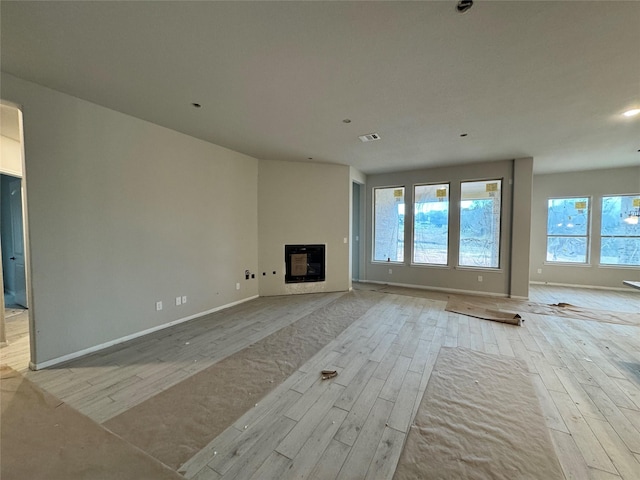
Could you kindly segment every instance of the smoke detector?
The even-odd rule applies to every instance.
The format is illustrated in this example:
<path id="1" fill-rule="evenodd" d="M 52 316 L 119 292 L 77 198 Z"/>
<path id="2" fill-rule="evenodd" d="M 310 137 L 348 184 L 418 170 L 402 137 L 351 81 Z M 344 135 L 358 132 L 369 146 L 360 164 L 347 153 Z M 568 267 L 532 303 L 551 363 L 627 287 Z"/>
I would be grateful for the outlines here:
<path id="1" fill-rule="evenodd" d="M 362 135 L 358 137 L 362 142 L 366 142 L 378 140 L 381 138 L 379 134 L 375 133 L 371 133 L 371 134 Z"/>

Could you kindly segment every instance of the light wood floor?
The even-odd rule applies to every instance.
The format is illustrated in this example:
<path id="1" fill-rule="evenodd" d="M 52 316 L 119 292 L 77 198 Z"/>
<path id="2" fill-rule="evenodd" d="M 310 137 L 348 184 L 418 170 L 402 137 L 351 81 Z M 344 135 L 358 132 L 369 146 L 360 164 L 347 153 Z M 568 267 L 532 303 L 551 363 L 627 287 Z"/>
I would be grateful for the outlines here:
<path id="1" fill-rule="evenodd" d="M 528 314 L 522 328 L 445 312 L 447 294 L 426 292 L 404 296 L 401 288 L 391 293 L 376 293 L 381 301 L 182 467 L 184 477 L 198 479 L 275 479 L 298 478 L 339 479 L 392 478 L 406 436 L 441 346 L 458 346 L 522 359 L 527 363 L 557 453 L 567 479 L 640 479 L 640 327 L 619 325 L 559 317 Z M 23 372 L 28 378 L 101 423 L 206 367 L 345 294 L 336 293 L 298 296 L 262 298 L 128 343 L 54 369 L 32 372 L 26 370 L 28 337 L 20 337 L 2 350 L 2 361 Z M 536 286 L 532 286 L 530 300 L 543 303 L 565 302 L 596 309 L 640 312 L 640 293 Z M 337 378 L 322 382 L 317 372 L 330 367 L 339 371 Z M 357 288 L 375 289 L 379 286 L 361 285 Z"/>

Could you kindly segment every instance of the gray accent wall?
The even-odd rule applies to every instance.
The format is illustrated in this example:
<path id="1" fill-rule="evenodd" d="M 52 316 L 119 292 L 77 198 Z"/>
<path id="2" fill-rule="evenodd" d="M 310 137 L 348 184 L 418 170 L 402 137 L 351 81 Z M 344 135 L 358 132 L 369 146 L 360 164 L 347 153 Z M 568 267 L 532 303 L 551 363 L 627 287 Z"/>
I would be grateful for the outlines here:
<path id="1" fill-rule="evenodd" d="M 258 222 L 257 215 L 258 163 L 256 159 L 55 91 L 3 73 L 0 98 L 22 105 L 25 136 L 25 163 L 29 217 L 33 301 L 31 312 L 34 321 L 32 362 L 40 364 L 258 295 L 258 282 L 244 282 L 244 269 L 258 269 Z M 188 296 L 186 305 L 175 306 L 175 296 Z M 156 301 L 163 301 L 163 311 L 156 311 Z"/>
<path id="2" fill-rule="evenodd" d="M 259 166 L 259 222 L 260 296 L 349 290 L 351 284 L 350 273 L 350 211 L 351 185 L 350 169 L 346 166 L 325 164 L 261 160 Z M 285 244 L 326 244 L 326 282 L 297 283 L 285 284 Z"/>
<path id="3" fill-rule="evenodd" d="M 608 169 L 541 175 L 534 175 L 533 189 L 530 281 L 555 284 L 591 286 L 613 288 L 625 288 L 622 280 L 631 280 L 640 281 L 640 267 L 615 267 L 599 265 L 600 239 L 598 235 L 601 223 L 601 200 L 603 196 L 622 194 L 640 194 L 640 167 L 627 167 L 629 168 Z M 550 264 L 546 262 L 546 241 L 547 203 L 550 197 L 588 196 L 591 201 L 591 239 L 589 247 L 589 262 L 585 265 Z"/>
<path id="4" fill-rule="evenodd" d="M 367 176 L 366 195 L 366 281 L 413 286 L 435 289 L 523 297 L 528 297 L 528 266 L 529 246 L 528 242 L 529 208 L 531 198 L 532 158 L 501 161 L 373 175 Z M 460 183 L 464 181 L 502 179 L 502 208 L 500 269 L 457 267 L 458 254 Z M 413 188 L 415 184 L 450 183 L 449 266 L 411 265 Z M 372 261 L 373 189 L 377 187 L 388 187 L 405 186 L 405 261 L 401 264 Z M 512 230 L 523 228 L 517 235 L 518 242 L 512 242 Z M 518 214 L 517 222 L 512 219 L 512 206 Z M 514 263 L 520 265 L 517 270 L 511 267 Z M 482 283 L 477 279 L 482 275 Z"/>

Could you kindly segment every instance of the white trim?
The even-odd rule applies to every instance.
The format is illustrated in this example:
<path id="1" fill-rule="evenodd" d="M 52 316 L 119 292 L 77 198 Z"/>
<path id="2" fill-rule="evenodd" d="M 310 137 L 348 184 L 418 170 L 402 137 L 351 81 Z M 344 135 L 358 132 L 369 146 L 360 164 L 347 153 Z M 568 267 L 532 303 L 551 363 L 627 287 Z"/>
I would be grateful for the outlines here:
<path id="1" fill-rule="evenodd" d="M 360 280 L 360 283 L 368 283 L 386 285 L 401 287 L 444 292 L 466 294 L 484 296 L 495 296 L 508 298 L 508 294 L 492 292 L 486 292 L 471 290 L 453 289 L 451 288 L 437 287 L 421 285 L 406 284 L 367 280 Z"/>
<path id="2" fill-rule="evenodd" d="M 594 265 L 588 262 L 585 263 L 581 262 L 556 262 L 544 260 L 543 265 L 551 266 L 568 267 L 579 267 L 577 268 L 593 267 Z"/>
<path id="3" fill-rule="evenodd" d="M 599 264 L 598 263 L 597 268 L 614 269 L 620 269 L 625 270 L 623 269 L 633 270 L 637 270 L 639 267 L 639 265 L 623 265 L 603 264 Z"/>
<path id="4" fill-rule="evenodd" d="M 538 281 L 530 281 L 529 284 L 543 285 L 564 287 L 583 288 L 604 290 L 623 291 L 629 291 L 628 288 L 622 287 L 596 286 L 598 285 L 571 284 L 561 283 Z"/>
<path id="5" fill-rule="evenodd" d="M 258 294 L 250 297 L 214 308 L 206 311 L 195 314 L 138 332 L 88 348 L 59 357 L 39 363 L 30 362 L 28 367 L 32 370 L 38 370 L 52 366 L 78 358 L 133 339 L 185 322 L 197 318 L 253 300 L 260 297 Z"/>
<path id="6" fill-rule="evenodd" d="M 494 267 L 466 266 L 456 265 L 455 264 L 454 269 L 464 271 L 482 271 L 487 272 L 504 273 L 505 270 L 501 267 Z"/>

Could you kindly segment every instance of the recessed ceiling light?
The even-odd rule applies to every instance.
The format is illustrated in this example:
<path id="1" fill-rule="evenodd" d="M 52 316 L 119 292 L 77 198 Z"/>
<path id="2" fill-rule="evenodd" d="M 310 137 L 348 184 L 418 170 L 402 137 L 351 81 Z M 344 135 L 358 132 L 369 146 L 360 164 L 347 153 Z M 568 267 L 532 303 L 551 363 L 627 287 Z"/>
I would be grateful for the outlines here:
<path id="1" fill-rule="evenodd" d="M 192 106 L 196 108 L 200 108 L 203 106 L 199 103 L 194 103 L 196 102 L 190 104 L 192 105 Z"/>
<path id="2" fill-rule="evenodd" d="M 468 11 L 473 5 L 473 0 L 460 0 L 457 5 L 457 11 L 460 13 L 464 13 Z"/>
<path id="3" fill-rule="evenodd" d="M 627 111 L 622 114 L 627 117 L 632 117 L 637 115 L 640 114 L 640 108 L 635 108 L 637 109 L 632 109 Z"/>
<path id="4" fill-rule="evenodd" d="M 351 120 L 347 118 L 348 119 L 344 119 L 343 122 L 344 123 L 349 124 L 347 123 L 351 123 Z"/>

